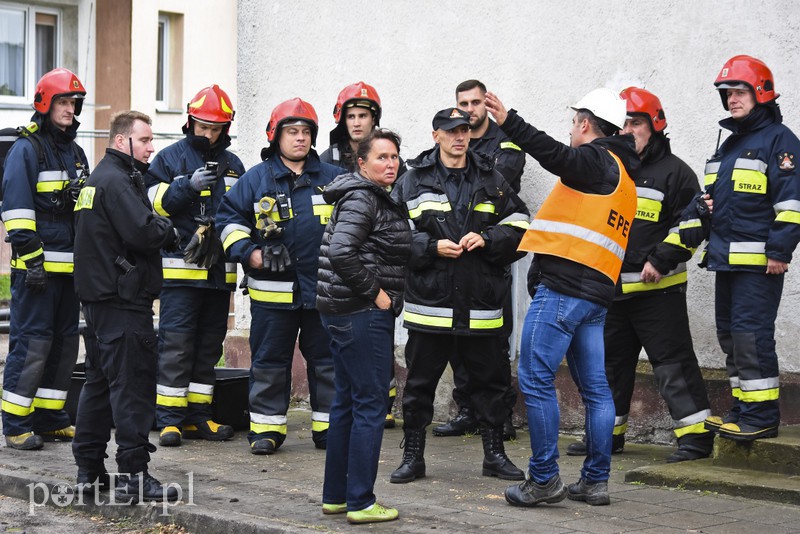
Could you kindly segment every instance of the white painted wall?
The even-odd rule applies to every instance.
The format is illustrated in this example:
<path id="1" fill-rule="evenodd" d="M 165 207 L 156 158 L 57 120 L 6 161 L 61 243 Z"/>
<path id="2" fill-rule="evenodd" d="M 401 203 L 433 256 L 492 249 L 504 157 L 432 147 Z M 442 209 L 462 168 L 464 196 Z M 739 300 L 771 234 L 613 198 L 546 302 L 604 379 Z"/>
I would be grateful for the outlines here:
<path id="1" fill-rule="evenodd" d="M 454 104 L 454 86 L 468 78 L 479 78 L 530 122 L 567 143 L 570 116 L 567 106 L 598 85 L 618 89 L 639 82 L 660 96 L 666 110 L 673 150 L 700 175 L 706 159 L 713 153 L 717 138 L 717 121 L 726 116 L 712 83 L 724 62 L 734 54 L 751 54 L 765 61 L 774 72 L 786 123 L 800 133 L 800 25 L 795 2 L 784 0 L 696 2 L 665 0 L 583 2 L 578 0 L 511 2 L 467 0 L 281 1 L 239 0 L 238 39 L 238 82 L 242 99 L 237 103 L 240 155 L 248 167 L 258 162 L 260 148 L 267 144 L 264 130 L 273 106 L 296 95 L 313 103 L 321 119 L 318 150 L 327 148 L 327 132 L 333 127 L 332 110 L 338 92 L 346 85 L 362 79 L 377 87 L 384 105 L 383 126 L 394 128 L 404 137 L 402 156 L 409 158 L 431 145 L 430 122 L 436 111 Z M 724 367 L 723 358 L 716 341 L 713 314 L 713 276 L 694 267 L 690 272 L 689 304 L 696 348 L 703 367 Z M 788 274 L 777 326 L 778 350 L 783 371 L 800 372 L 797 348 L 800 344 L 800 283 L 794 269 Z M 523 197 L 534 212 L 555 181 L 529 157 L 523 182 Z M 246 303 L 238 296 L 238 326 L 247 328 Z"/>

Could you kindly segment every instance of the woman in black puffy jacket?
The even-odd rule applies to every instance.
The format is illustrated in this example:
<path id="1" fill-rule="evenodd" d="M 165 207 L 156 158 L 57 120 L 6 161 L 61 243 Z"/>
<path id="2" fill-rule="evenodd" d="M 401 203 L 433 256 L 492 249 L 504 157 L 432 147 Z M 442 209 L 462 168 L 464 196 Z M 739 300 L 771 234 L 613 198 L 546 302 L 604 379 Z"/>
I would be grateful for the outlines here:
<path id="1" fill-rule="evenodd" d="M 334 362 L 336 395 L 330 412 L 323 498 L 323 514 L 345 513 L 352 524 L 394 520 L 399 516 L 396 509 L 386 508 L 377 503 L 373 490 L 376 477 L 393 362 L 394 323 L 402 308 L 405 268 L 411 252 L 411 233 L 406 212 L 390 198 L 389 192 L 398 175 L 400 138 L 392 131 L 377 129 L 360 143 L 357 154 L 359 171 L 342 175 L 325 187 L 324 199 L 335 206 L 325 231 L 320 251 L 317 291 L 317 308 L 330 335 Z"/>

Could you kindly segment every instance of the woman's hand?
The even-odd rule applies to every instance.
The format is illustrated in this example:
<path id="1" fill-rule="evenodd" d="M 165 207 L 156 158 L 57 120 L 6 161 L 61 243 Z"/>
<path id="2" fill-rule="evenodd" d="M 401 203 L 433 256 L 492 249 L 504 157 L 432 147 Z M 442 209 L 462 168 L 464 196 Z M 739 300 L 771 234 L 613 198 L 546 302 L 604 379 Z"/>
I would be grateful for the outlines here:
<path id="1" fill-rule="evenodd" d="M 391 308 L 391 299 L 386 292 L 382 289 L 380 289 L 378 294 L 374 302 L 379 309 L 383 310 L 387 310 Z"/>

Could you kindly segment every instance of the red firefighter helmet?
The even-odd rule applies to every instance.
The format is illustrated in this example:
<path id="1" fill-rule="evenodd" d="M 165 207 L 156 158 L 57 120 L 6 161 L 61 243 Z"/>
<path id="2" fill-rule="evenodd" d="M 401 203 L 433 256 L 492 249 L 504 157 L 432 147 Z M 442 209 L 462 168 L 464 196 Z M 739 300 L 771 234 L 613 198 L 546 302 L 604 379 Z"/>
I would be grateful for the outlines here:
<path id="1" fill-rule="evenodd" d="M 337 125 L 340 122 L 343 109 L 354 106 L 367 108 L 371 110 L 373 114 L 375 125 L 379 125 L 382 110 L 380 97 L 374 87 L 361 81 L 346 87 L 339 93 L 336 104 L 333 111 L 333 116 Z"/>
<path id="2" fill-rule="evenodd" d="M 649 91 L 636 87 L 632 86 L 621 90 L 620 95 L 626 102 L 626 110 L 629 115 L 633 113 L 644 114 L 648 116 L 652 127 L 655 132 L 661 132 L 666 128 L 667 123 L 663 107 L 658 97 Z"/>
<path id="3" fill-rule="evenodd" d="M 715 81 L 715 85 L 719 90 L 724 109 L 728 110 L 727 96 L 726 89 L 741 88 L 742 84 L 753 90 L 757 104 L 765 104 L 778 98 L 779 94 L 775 92 L 773 75 L 771 71 L 763 61 L 748 55 L 738 55 L 731 58 L 724 64 Z"/>
<path id="4" fill-rule="evenodd" d="M 43 75 L 37 84 L 34 100 L 34 106 L 35 110 L 43 114 L 49 113 L 51 105 L 54 99 L 58 97 L 76 98 L 74 115 L 80 115 L 86 91 L 83 85 L 74 73 L 64 68 L 56 68 Z"/>
<path id="5" fill-rule="evenodd" d="M 288 121 L 303 121 L 310 124 L 312 131 L 312 145 L 316 144 L 316 139 L 318 128 L 318 117 L 316 112 L 312 105 L 298 98 L 294 98 L 281 103 L 275 107 L 272 112 L 266 130 L 268 140 L 272 143 L 277 142 L 282 125 Z"/>
<path id="6" fill-rule="evenodd" d="M 189 116 L 201 122 L 214 123 L 229 123 L 234 119 L 235 113 L 230 99 L 226 92 L 222 90 L 217 84 L 201 89 L 187 105 L 187 112 Z"/>

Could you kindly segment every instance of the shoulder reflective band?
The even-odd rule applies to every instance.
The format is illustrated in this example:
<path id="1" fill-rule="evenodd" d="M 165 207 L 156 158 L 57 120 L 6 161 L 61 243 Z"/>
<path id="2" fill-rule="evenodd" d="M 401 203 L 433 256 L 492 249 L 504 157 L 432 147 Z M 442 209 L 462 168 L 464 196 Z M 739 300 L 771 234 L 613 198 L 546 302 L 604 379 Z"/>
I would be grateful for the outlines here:
<path id="1" fill-rule="evenodd" d="M 706 187 L 712 184 L 716 181 L 718 172 L 721 164 L 718 160 L 713 162 L 708 162 L 705 167 L 704 176 L 704 186 Z"/>
<path id="2" fill-rule="evenodd" d="M 735 166 L 732 175 L 732 180 L 734 183 L 734 191 L 746 193 L 763 194 L 767 194 L 767 178 L 766 173 L 767 169 L 767 165 L 764 161 L 742 158 L 738 158 L 735 162 Z"/>
<path id="3" fill-rule="evenodd" d="M 232 177 L 226 176 L 224 179 L 226 192 L 229 191 L 238 180 L 238 178 L 236 177 Z"/>
<path id="4" fill-rule="evenodd" d="M 424 211 L 432 211 L 447 212 L 451 211 L 451 205 L 446 195 L 434 193 L 423 193 L 417 197 L 406 201 L 406 205 L 410 218 L 413 219 L 420 217 Z"/>
<path id="5" fill-rule="evenodd" d="M 154 212 L 163 216 L 169 216 L 169 214 L 163 207 L 162 203 L 164 195 L 170 185 L 163 183 L 159 183 L 148 188 L 148 197 L 153 207 Z"/>
<path id="6" fill-rule="evenodd" d="M 36 189 L 37 193 L 42 193 L 55 192 L 63 190 L 69 180 L 69 176 L 66 171 L 56 170 L 51 170 L 47 171 L 43 171 L 38 174 Z"/>
<path id="7" fill-rule="evenodd" d="M 494 214 L 498 214 L 495 205 L 491 202 L 486 201 L 481 203 L 476 204 L 473 211 Z"/>
<path id="8" fill-rule="evenodd" d="M 520 147 L 514 143 L 510 141 L 505 141 L 500 143 L 500 148 L 504 150 L 509 149 L 517 151 L 521 151 Z"/>
<path id="9" fill-rule="evenodd" d="M 404 320 L 409 323 L 438 328 L 452 329 L 453 325 L 453 308 L 433 307 L 406 302 L 404 306 Z"/>
<path id="10" fill-rule="evenodd" d="M 25 209 L 13 209 L 2 212 L 2 218 L 7 232 L 14 230 L 25 230 L 36 231 L 36 217 L 35 210 Z"/>
<path id="11" fill-rule="evenodd" d="M 73 211 L 79 211 L 83 209 L 89 210 L 93 209 L 93 202 L 96 190 L 95 186 L 84 186 L 80 192 Z"/>
<path id="12" fill-rule="evenodd" d="M 529 219 L 527 215 L 520 213 L 514 213 L 505 218 L 498 223 L 500 225 L 506 225 L 526 230 L 529 228 Z"/>
<path id="13" fill-rule="evenodd" d="M 294 295 L 293 290 L 294 285 L 293 282 L 280 282 L 265 280 L 257 280 L 251 277 L 247 277 L 247 285 L 251 299 L 260 302 L 265 302 L 285 304 L 292 304 Z"/>
<path id="14" fill-rule="evenodd" d="M 163 279 L 200 280 L 208 280 L 208 269 L 201 267 L 196 264 L 186 262 L 181 258 L 162 258 Z"/>
<path id="15" fill-rule="evenodd" d="M 729 246 L 729 254 L 728 263 L 731 265 L 767 265 L 767 258 L 765 254 L 765 242 L 731 242 Z"/>

